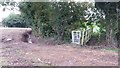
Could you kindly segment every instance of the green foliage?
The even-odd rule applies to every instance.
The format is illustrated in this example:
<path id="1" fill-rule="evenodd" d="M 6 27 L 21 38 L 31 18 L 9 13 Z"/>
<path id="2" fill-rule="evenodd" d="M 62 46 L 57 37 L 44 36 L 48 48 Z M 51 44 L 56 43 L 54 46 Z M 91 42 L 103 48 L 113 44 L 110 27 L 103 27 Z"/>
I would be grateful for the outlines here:
<path id="1" fill-rule="evenodd" d="M 69 40 L 70 42 L 71 36 L 71 31 L 77 29 L 83 28 L 87 28 L 90 27 L 90 29 L 93 22 L 88 22 L 85 17 L 87 15 L 85 11 L 89 8 L 92 7 L 92 4 L 86 3 L 81 3 L 69 2 L 71 3 L 65 2 L 50 2 L 52 3 L 44 2 L 39 2 L 35 3 L 33 2 L 29 2 L 27 3 L 21 3 L 20 6 L 19 6 L 22 13 L 22 15 L 23 15 L 32 20 L 33 20 L 32 24 L 32 28 L 35 34 L 40 35 L 46 36 L 48 37 L 52 37 L 50 36 L 56 37 L 57 40 Z"/>
<path id="2" fill-rule="evenodd" d="M 9 16 L 2 21 L 3 25 L 9 27 L 29 27 L 30 26 L 30 22 L 26 20 L 25 19 L 23 16 L 14 14 L 15 13 L 11 13 Z"/>
<path id="3" fill-rule="evenodd" d="M 102 12 L 100 13 L 105 15 L 105 19 L 101 19 L 105 22 L 101 22 L 101 27 L 104 28 L 105 28 L 106 32 L 105 31 L 106 36 L 105 39 L 106 37 L 106 42 L 109 44 L 115 43 L 114 42 L 116 39 L 116 35 L 115 37 L 116 33 L 119 33 L 118 28 L 119 30 L 118 25 L 119 19 L 118 21 L 119 17 L 118 15 L 120 14 L 118 14 L 120 11 L 117 10 L 120 10 L 120 2 L 105 2 L 99 3 L 98 1 L 95 5 L 98 10 Z"/>

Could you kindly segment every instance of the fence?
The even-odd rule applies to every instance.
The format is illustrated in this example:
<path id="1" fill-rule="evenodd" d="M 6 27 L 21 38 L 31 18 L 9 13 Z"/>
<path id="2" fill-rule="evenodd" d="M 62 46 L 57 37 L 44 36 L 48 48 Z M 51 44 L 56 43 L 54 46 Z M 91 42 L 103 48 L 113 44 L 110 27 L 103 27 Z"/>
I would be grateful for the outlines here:
<path id="1" fill-rule="evenodd" d="M 72 33 L 72 43 L 79 44 L 80 45 L 84 45 L 85 44 L 90 40 L 92 31 L 91 29 L 81 29 L 79 30 L 73 30 Z"/>

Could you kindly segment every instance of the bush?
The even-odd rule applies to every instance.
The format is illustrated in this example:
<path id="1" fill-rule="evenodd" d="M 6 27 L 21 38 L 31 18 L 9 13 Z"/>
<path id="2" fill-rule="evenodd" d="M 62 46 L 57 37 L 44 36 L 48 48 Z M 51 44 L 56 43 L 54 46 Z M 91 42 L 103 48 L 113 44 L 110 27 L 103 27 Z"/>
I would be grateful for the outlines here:
<path id="1" fill-rule="evenodd" d="M 30 24 L 29 20 L 26 19 L 22 16 L 17 14 L 11 13 L 9 16 L 2 21 L 3 25 L 7 27 L 30 27 L 31 24 Z"/>
<path id="2" fill-rule="evenodd" d="M 71 41 L 71 31 L 77 29 L 81 28 L 85 28 L 83 23 L 85 23 L 84 20 L 85 19 L 84 16 L 85 11 L 83 10 L 87 10 L 85 5 L 83 4 L 83 5 L 79 3 L 74 3 L 70 2 L 72 3 L 63 2 L 53 3 L 40 2 L 34 3 L 35 2 L 31 2 L 27 3 L 21 3 L 19 6 L 22 13 L 24 15 L 29 18 L 31 18 L 31 20 L 33 20 L 32 24 L 32 28 L 34 32 L 32 32 L 36 34 L 34 35 L 41 36 L 41 35 L 45 37 L 47 36 L 48 37 L 55 37 L 55 39 L 59 41 L 59 40 L 62 41 L 69 41 L 67 42 Z M 84 7 L 82 6 L 84 5 Z"/>

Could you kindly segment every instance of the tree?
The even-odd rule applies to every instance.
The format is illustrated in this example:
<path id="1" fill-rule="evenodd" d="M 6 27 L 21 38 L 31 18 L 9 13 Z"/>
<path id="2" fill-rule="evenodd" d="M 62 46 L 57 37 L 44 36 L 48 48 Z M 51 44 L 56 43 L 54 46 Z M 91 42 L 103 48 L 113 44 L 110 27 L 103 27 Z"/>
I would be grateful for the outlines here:
<path id="1" fill-rule="evenodd" d="M 103 23 L 106 29 L 106 38 L 107 44 L 114 44 L 116 37 L 115 36 L 117 32 L 118 34 L 118 22 L 120 22 L 116 19 L 118 19 L 117 9 L 120 9 L 120 2 L 103 2 L 99 3 L 101 2 L 97 2 L 95 3 L 96 9 L 97 7 L 99 11 L 100 10 L 104 13 L 105 17 L 105 21 L 104 19 L 105 23 L 104 21 Z M 114 18 L 113 19 L 113 17 L 114 17 Z"/>
<path id="2" fill-rule="evenodd" d="M 31 26 L 30 21 L 26 19 L 22 16 L 17 14 L 12 13 L 2 21 L 3 25 L 9 27 L 30 27 Z"/>
<path id="3" fill-rule="evenodd" d="M 70 33 L 72 30 L 80 28 L 80 22 L 83 22 L 82 18 L 83 20 L 84 18 L 84 10 L 87 9 L 86 6 L 82 7 L 83 6 L 79 3 L 69 2 L 71 3 L 65 2 L 58 2 L 60 3 L 55 3 L 53 4 L 54 10 L 53 8 L 54 12 L 54 16 L 53 17 L 55 18 L 52 18 L 53 22 L 53 27 L 57 33 L 57 36 L 59 40 L 64 40 L 66 36 L 66 40 L 68 37 L 68 39 L 72 38 L 70 36 L 71 34 Z"/>
<path id="4" fill-rule="evenodd" d="M 32 20 L 33 20 L 32 27 L 33 25 L 33 29 L 37 34 L 41 34 L 46 36 L 50 36 L 52 35 L 58 37 L 55 39 L 60 40 L 70 40 L 71 38 L 71 31 L 75 29 L 78 29 L 83 26 L 80 25 L 87 22 L 83 22 L 85 21 L 85 10 L 87 10 L 89 3 L 81 3 L 69 2 L 71 3 L 65 2 L 51 2 L 53 3 L 47 2 L 49 3 L 45 2 L 39 2 L 37 3 L 31 2 L 27 3 L 21 3 L 19 7 L 20 7 L 21 11 L 24 14 L 22 15 L 28 16 L 26 17 Z"/>

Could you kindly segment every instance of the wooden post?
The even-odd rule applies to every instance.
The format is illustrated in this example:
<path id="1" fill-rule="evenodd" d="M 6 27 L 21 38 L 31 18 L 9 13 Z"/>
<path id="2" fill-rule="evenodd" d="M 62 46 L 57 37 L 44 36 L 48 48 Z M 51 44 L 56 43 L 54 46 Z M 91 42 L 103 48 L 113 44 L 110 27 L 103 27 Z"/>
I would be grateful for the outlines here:
<path id="1" fill-rule="evenodd" d="M 84 43 L 84 29 L 82 32 L 82 40 L 81 45 L 85 44 Z"/>

